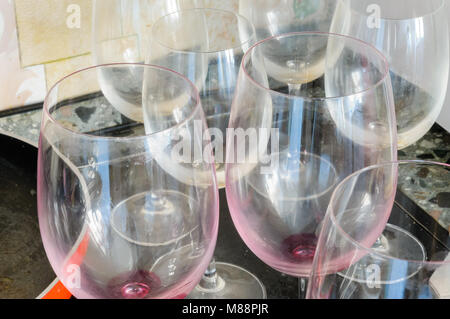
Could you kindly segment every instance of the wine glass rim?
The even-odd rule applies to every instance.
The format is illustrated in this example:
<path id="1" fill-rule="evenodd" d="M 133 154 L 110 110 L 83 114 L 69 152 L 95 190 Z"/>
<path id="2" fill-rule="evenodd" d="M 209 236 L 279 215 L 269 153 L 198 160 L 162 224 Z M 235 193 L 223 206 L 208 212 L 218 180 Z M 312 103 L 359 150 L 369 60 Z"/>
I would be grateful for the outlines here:
<path id="1" fill-rule="evenodd" d="M 212 8 L 190 8 L 192 9 L 187 9 L 175 11 L 167 14 L 159 18 L 155 22 L 151 27 L 151 35 L 152 41 L 156 41 L 160 46 L 170 50 L 170 51 L 180 53 L 208 54 L 215 54 L 232 50 L 236 50 L 249 43 L 256 38 L 256 31 L 254 25 L 245 17 L 239 14 L 232 11 L 222 9 Z M 196 51 L 175 49 L 161 41 L 159 37 L 155 34 L 156 28 L 162 21 L 172 15 L 186 13 L 195 11 L 204 12 L 206 11 L 215 12 L 232 16 L 236 17 L 240 21 L 244 21 L 247 26 L 251 28 L 251 33 L 247 40 L 241 42 L 236 46 L 218 50 L 205 50 L 207 51 L 200 50 Z"/>
<path id="2" fill-rule="evenodd" d="M 402 160 L 398 161 L 388 162 L 370 166 L 353 173 L 340 182 L 334 191 L 330 199 L 330 205 L 327 211 L 327 216 L 329 213 L 331 221 L 338 232 L 345 237 L 348 241 L 359 249 L 366 251 L 366 252 L 384 259 L 413 263 L 431 265 L 445 265 L 450 264 L 450 260 L 436 261 L 413 260 L 394 257 L 387 254 L 384 254 L 364 245 L 359 241 L 355 239 L 344 230 L 336 219 L 335 210 L 331 208 L 331 203 L 335 202 L 338 190 L 349 182 L 353 178 L 361 175 L 366 172 L 376 169 L 384 167 L 396 165 L 398 167 L 402 165 L 406 165 L 429 166 L 446 168 L 450 169 L 450 165 L 449 164 L 430 161 L 414 160 Z"/>
<path id="3" fill-rule="evenodd" d="M 350 36 L 335 33 L 316 31 L 306 31 L 302 32 L 293 32 L 276 35 L 269 37 L 258 42 L 248 49 L 248 50 L 244 55 L 241 63 L 241 67 L 246 77 L 258 87 L 270 93 L 271 94 L 291 99 L 300 99 L 306 101 L 328 101 L 341 99 L 359 95 L 372 91 L 390 79 L 389 69 L 390 70 L 388 61 L 381 51 L 371 44 Z M 276 91 L 260 83 L 251 76 L 245 66 L 247 59 L 254 50 L 256 48 L 265 43 L 274 39 L 278 39 L 296 36 L 313 36 L 311 35 L 342 38 L 356 42 L 371 49 L 380 59 L 384 65 L 384 70 L 380 80 L 368 87 L 362 90 L 353 93 L 340 95 L 341 96 L 321 97 L 312 97 L 296 95 L 293 95 Z"/>
<path id="4" fill-rule="evenodd" d="M 397 22 L 401 21 L 405 21 L 414 20 L 427 17 L 436 15 L 439 12 L 445 7 L 445 0 L 435 0 L 440 2 L 439 6 L 435 9 L 421 15 L 418 15 L 414 17 L 396 18 L 380 17 L 379 19 L 383 21 Z M 367 17 L 370 15 L 368 14 L 363 14 L 365 13 L 359 11 L 352 8 L 350 8 L 351 12 L 360 16 Z M 349 1 L 347 0 L 338 0 L 341 1 Z M 354 0 L 349 0 L 352 1 Z M 430 0 L 425 0 L 428 1 Z"/>
<path id="5" fill-rule="evenodd" d="M 170 131 L 185 124 L 187 122 L 191 120 L 201 107 L 201 103 L 199 91 L 193 83 L 185 76 L 175 71 L 168 68 L 156 65 L 140 63 L 111 63 L 107 64 L 103 64 L 92 66 L 78 70 L 67 75 L 62 78 L 55 83 L 48 92 L 44 100 L 43 109 L 44 114 L 48 117 L 49 121 L 68 133 L 96 140 L 107 140 L 128 141 L 144 139 L 150 137 L 156 136 L 165 132 Z M 49 111 L 49 98 L 53 91 L 57 89 L 61 83 L 75 75 L 83 73 L 92 70 L 113 67 L 124 67 L 127 66 L 132 66 L 147 69 L 153 69 L 168 72 L 184 80 L 189 86 L 195 97 L 195 105 L 189 115 L 184 119 L 178 123 L 167 128 L 154 132 L 137 136 L 123 137 L 125 136 L 119 137 L 101 136 L 83 132 L 77 132 L 64 126 L 51 115 Z"/>

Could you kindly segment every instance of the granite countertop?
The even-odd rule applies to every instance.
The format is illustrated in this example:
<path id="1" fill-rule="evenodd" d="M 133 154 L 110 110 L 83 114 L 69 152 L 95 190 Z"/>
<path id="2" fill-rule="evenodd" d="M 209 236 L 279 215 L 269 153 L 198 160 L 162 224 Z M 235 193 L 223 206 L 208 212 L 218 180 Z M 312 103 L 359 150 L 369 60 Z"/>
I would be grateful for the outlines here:
<path id="1" fill-rule="evenodd" d="M 268 298 L 273 299 L 298 299 L 298 279 L 278 272 L 266 265 L 249 250 L 240 237 L 235 228 L 228 210 L 225 191 L 221 189 L 220 194 L 220 225 L 219 232 L 215 252 L 215 257 L 217 261 L 222 261 L 240 266 L 254 274 L 262 281 L 266 288 Z M 30 112 L 19 114 L 0 119 L 0 133 L 20 139 L 32 145 L 37 146 L 39 137 L 39 129 L 42 111 L 39 110 Z M 77 113 L 84 122 L 85 128 L 89 130 L 89 125 L 95 126 L 95 123 L 91 123 L 90 111 L 86 109 L 82 109 Z M 123 119 L 119 117 L 117 119 L 114 114 L 113 119 L 116 123 L 120 123 Z"/>

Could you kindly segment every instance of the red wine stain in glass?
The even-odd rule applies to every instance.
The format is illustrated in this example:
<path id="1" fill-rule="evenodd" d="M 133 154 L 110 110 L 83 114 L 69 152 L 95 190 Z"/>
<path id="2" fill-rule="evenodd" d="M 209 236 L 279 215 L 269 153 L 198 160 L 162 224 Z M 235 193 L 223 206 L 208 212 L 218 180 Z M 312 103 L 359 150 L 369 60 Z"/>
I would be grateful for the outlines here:
<path id="1" fill-rule="evenodd" d="M 314 257 L 315 252 L 317 243 L 317 238 L 315 234 L 296 234 L 298 235 L 293 235 L 287 238 L 283 241 L 282 246 L 283 251 L 287 253 L 288 256 L 296 261 L 305 262 L 311 261 Z"/>
<path id="2" fill-rule="evenodd" d="M 142 270 L 138 270 L 120 275 L 117 277 L 111 280 L 108 286 L 114 297 L 118 298 L 133 299 L 141 299 L 146 297 L 151 292 L 161 287 L 161 282 L 158 276 L 153 273 L 146 271 Z"/>

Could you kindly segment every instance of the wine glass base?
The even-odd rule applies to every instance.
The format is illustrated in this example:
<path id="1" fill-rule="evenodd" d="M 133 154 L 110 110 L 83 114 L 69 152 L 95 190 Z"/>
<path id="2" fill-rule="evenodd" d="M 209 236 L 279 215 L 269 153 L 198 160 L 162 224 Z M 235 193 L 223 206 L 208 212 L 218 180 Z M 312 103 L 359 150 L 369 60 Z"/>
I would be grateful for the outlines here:
<path id="1" fill-rule="evenodd" d="M 372 247 L 372 248 L 379 253 L 405 260 L 425 260 L 426 254 L 423 244 L 414 236 L 409 232 L 395 225 L 388 224 L 380 237 Z"/>
<path id="2" fill-rule="evenodd" d="M 381 236 L 371 248 L 379 254 L 400 260 L 426 260 L 426 252 L 424 247 L 420 241 L 409 232 L 395 225 L 387 224 Z M 340 276 L 355 283 L 367 285 L 368 280 L 367 275 L 376 269 L 379 277 L 375 277 L 370 280 L 373 285 L 379 285 L 394 284 L 398 282 L 403 281 L 415 275 L 420 269 L 420 264 L 415 267 L 409 267 L 406 272 L 400 272 L 394 276 L 391 270 L 392 264 L 388 263 L 380 263 L 380 257 L 374 258 L 368 257 L 362 259 L 354 264 L 344 271 L 338 272 Z"/>
<path id="3" fill-rule="evenodd" d="M 246 270 L 238 266 L 227 263 L 216 262 L 216 269 L 218 277 L 216 288 L 212 289 L 207 289 L 203 288 L 198 284 L 194 289 L 185 299 L 267 299 L 266 289 L 260 280 L 255 276 Z"/>

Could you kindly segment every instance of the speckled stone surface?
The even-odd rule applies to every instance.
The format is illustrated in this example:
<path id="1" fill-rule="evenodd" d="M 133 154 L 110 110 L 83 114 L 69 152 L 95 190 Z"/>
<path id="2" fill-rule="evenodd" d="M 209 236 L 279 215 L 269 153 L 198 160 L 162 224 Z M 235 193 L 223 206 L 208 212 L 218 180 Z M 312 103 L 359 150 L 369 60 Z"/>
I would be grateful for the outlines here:
<path id="1" fill-rule="evenodd" d="M 446 178 L 436 175 L 440 173 L 432 170 L 424 169 L 410 170 L 400 169 L 399 187 L 402 191 L 435 219 L 446 229 L 450 231 L 450 178 Z M 413 145 L 403 150 L 399 151 L 399 160 L 409 160 L 413 159 L 437 162 L 450 164 L 450 134 L 436 124 L 425 137 Z"/>
<path id="2" fill-rule="evenodd" d="M 110 104 L 103 95 L 75 103 L 71 103 L 58 109 L 52 116 L 54 116 L 56 121 L 63 124 L 66 128 L 71 129 L 76 128 L 76 131 L 83 132 L 90 132 L 98 130 L 100 128 L 104 128 L 113 127 L 117 125 L 122 124 L 124 119 L 120 113 L 110 106 Z"/>

